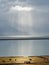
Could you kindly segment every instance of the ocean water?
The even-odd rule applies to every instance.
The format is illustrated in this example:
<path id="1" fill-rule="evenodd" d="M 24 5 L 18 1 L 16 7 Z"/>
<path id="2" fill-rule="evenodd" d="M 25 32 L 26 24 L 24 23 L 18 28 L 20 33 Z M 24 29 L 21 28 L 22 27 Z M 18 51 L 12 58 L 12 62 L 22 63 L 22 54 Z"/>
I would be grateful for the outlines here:
<path id="1" fill-rule="evenodd" d="M 36 56 L 49 55 L 49 40 L 38 40 L 32 41 L 34 40 L 27 40 L 29 41 L 26 40 L 22 41 L 24 40 L 21 40 L 17 41 L 0 41 L 0 56 Z"/>

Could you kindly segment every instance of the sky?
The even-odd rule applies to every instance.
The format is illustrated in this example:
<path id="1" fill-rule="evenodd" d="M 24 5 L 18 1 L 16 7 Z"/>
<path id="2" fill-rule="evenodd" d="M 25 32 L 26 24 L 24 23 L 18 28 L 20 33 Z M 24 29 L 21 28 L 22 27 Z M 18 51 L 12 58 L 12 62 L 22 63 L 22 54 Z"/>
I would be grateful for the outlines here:
<path id="1" fill-rule="evenodd" d="M 24 35 L 30 35 L 34 36 L 47 35 L 48 37 L 49 33 L 49 0 L 0 0 L 0 36 L 9 36 Z M 41 40 L 36 41 L 38 40 L 34 41 L 33 39 L 32 41 L 30 40 L 26 41 L 28 40 L 23 41 L 25 40 L 19 41 L 21 40 L 17 41 L 0 41 L 0 56 L 33 56 L 38 55 L 36 56 L 40 55 L 38 56 L 43 55 L 49 55 L 49 40 L 44 40 L 46 41 L 43 40 L 39 41 Z"/>

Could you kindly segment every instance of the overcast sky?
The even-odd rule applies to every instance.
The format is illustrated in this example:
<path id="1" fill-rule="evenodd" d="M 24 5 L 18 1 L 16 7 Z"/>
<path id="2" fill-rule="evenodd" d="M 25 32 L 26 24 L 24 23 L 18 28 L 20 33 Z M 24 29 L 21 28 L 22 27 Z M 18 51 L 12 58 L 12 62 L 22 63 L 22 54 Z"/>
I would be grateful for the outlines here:
<path id="1" fill-rule="evenodd" d="M 15 35 L 13 36 L 18 35 L 34 35 L 32 36 L 41 35 L 49 35 L 49 0 L 0 0 L 0 36 L 11 36 Z M 22 56 L 26 55 L 24 56 L 33 55 L 49 55 L 49 41 L 45 41 L 47 40 L 43 41 L 0 41 L 0 56 L 9 56 L 24 55 Z"/>

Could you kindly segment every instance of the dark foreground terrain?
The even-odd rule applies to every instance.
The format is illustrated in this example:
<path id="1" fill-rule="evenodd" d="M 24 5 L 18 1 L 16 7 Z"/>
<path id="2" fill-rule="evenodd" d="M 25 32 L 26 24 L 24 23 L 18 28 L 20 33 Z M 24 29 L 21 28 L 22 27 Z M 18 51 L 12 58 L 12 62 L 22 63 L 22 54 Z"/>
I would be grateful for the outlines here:
<path id="1" fill-rule="evenodd" d="M 0 64 L 1 65 L 49 65 L 49 63 L 40 63 L 28 64 L 21 64 L 13 63 L 15 64 L 11 63 L 9 64 Z"/>

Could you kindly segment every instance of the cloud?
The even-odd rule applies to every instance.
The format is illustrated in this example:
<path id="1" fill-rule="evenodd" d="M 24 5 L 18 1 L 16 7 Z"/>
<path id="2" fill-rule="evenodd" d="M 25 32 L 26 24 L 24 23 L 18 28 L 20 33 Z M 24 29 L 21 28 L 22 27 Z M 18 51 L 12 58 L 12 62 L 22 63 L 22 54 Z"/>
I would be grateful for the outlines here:
<path id="1" fill-rule="evenodd" d="M 1 0 L 1 2 L 0 2 L 0 13 L 1 15 L 0 15 L 0 20 L 2 18 L 2 21 L 3 21 L 3 18 L 5 18 L 6 21 L 7 21 L 7 23 L 9 26 L 10 27 L 16 30 L 17 29 L 17 31 L 19 31 L 20 32 L 21 31 L 21 33 L 23 33 L 26 34 L 27 33 L 27 34 L 32 32 L 33 35 L 33 30 L 35 34 L 35 32 L 38 33 L 38 32 L 43 32 L 44 33 L 46 32 L 46 30 L 44 30 L 46 28 L 48 29 L 48 26 L 46 27 L 46 23 L 48 23 L 48 21 L 49 19 L 48 18 L 49 15 L 48 14 L 49 14 L 49 8 L 48 7 L 49 5 L 47 4 L 48 1 L 46 2 L 42 0 L 42 1 L 39 1 L 39 0 L 35 1 L 35 0 L 25 0 L 25 1 L 24 0 L 5 0 L 3 1 L 3 0 Z M 12 30 L 9 28 L 9 30 Z M 40 2 L 41 4 L 39 4 Z M 2 14 L 4 14 L 4 16 Z M 29 29 L 31 30 L 29 31 Z M 41 5 L 41 4 L 43 4 Z M 7 14 L 5 15 L 5 14 Z M 40 25 L 40 24 L 42 24 Z M 43 25 L 41 26 L 41 25 Z M 31 3 L 32 3 L 32 4 Z M 4 5 L 4 6 L 3 6 Z M 2 14 L 1 13 L 2 13 Z M 5 17 L 6 16 L 6 17 Z M 7 19 L 7 20 L 6 20 Z M 46 21 L 47 21 L 47 22 Z M 1 24 L 1 23 L 0 23 Z M 45 23 L 45 24 L 44 23 Z M 4 25 L 5 26 L 5 25 Z M 48 31 L 48 30 L 47 30 Z M 6 31 L 5 32 L 6 32 Z M 10 31 L 9 31 L 10 32 Z M 12 32 L 12 31 L 11 31 Z M 44 31 L 45 31 L 45 32 Z M 20 34 L 20 33 L 19 33 Z"/>
<path id="2" fill-rule="evenodd" d="M 16 7 L 11 7 L 11 10 L 20 11 L 31 11 L 32 9 L 32 7 L 26 7 L 28 6 L 24 7 L 20 6 L 14 6 Z"/>

